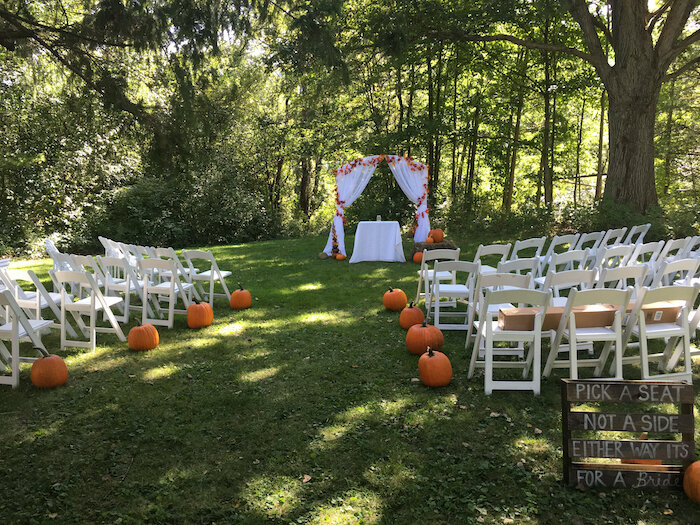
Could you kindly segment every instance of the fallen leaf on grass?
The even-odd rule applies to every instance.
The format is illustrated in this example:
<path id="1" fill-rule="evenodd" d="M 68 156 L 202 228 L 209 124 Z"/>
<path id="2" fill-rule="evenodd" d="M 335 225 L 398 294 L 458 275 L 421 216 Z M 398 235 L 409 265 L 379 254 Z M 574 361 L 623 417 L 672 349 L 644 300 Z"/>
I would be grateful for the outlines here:
<path id="1" fill-rule="evenodd" d="M 59 515 L 56 513 L 49 513 L 48 516 L 49 518 L 54 519 Z"/>
<path id="2" fill-rule="evenodd" d="M 193 379 L 193 376 L 192 375 L 188 373 L 187 376 L 188 379 Z"/>
<path id="3" fill-rule="evenodd" d="M 487 510 L 483 508 L 479 508 L 477 507 L 476 509 L 479 513 L 483 515 L 487 515 Z"/>
<path id="4" fill-rule="evenodd" d="M 490 415 L 490 417 L 495 418 L 500 416 L 501 415 L 497 412 L 491 412 Z"/>
<path id="5" fill-rule="evenodd" d="M 387 322 L 388 323 L 394 322 L 393 321 L 392 319 L 388 319 Z"/>
<path id="6" fill-rule="evenodd" d="M 253 462 L 253 464 L 259 464 L 260 462 L 260 460 L 259 459 L 255 459 Z"/>
<path id="7" fill-rule="evenodd" d="M 470 444 L 466 442 L 462 442 L 462 446 L 466 448 L 471 448 L 471 445 Z"/>
<path id="8" fill-rule="evenodd" d="M 506 524 L 513 524 L 514 522 L 515 521 L 511 518 L 504 518 L 503 523 Z"/>
<path id="9" fill-rule="evenodd" d="M 137 376 L 134 374 L 129 374 L 128 378 L 129 377 L 130 378 L 134 378 Z"/>
<path id="10" fill-rule="evenodd" d="M 673 510 L 671 509 L 668 509 L 664 510 L 663 514 L 666 515 L 671 515 L 673 514 Z"/>
<path id="11" fill-rule="evenodd" d="M 464 410 L 468 409 L 467 408 L 467 406 L 465 405 L 459 405 L 458 408 Z"/>
<path id="12" fill-rule="evenodd" d="M 418 378 L 413 377 L 415 378 L 411 378 L 411 382 L 420 382 L 420 379 Z"/>
<path id="13" fill-rule="evenodd" d="M 307 475 L 304 475 L 302 483 L 307 483 L 313 478 L 310 475 L 306 474 Z"/>
<path id="14" fill-rule="evenodd" d="M 359 365 L 358 364 L 355 364 L 351 365 L 351 368 L 359 368 Z"/>
<path id="15" fill-rule="evenodd" d="M 476 521 L 480 523 L 483 523 L 485 521 L 483 517 L 480 516 L 476 518 Z"/>
<path id="16" fill-rule="evenodd" d="M 538 434 L 542 434 L 542 430 L 536 427 L 534 429 L 534 433 L 540 435 Z"/>

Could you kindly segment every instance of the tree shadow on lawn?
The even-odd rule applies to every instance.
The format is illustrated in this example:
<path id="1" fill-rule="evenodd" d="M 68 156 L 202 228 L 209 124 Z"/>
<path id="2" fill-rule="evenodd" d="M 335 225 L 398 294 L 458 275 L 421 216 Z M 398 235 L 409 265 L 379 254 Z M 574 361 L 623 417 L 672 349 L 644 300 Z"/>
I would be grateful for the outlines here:
<path id="1" fill-rule="evenodd" d="M 410 297 L 415 285 L 415 265 L 351 264 L 313 260 L 291 265 L 237 270 L 258 299 L 251 310 L 232 312 L 221 299 L 215 303 L 215 324 L 199 331 L 187 330 L 183 316 L 178 318 L 174 330 L 160 329 L 162 345 L 148 353 L 133 353 L 111 336 L 100 335 L 99 343 L 110 342 L 93 353 L 67 350 L 71 374 L 67 387 L 45 392 L 31 388 L 25 368 L 20 390 L 0 392 L 7 413 L 0 452 L 4 458 L 0 481 L 8 488 L 1 513 L 17 521 L 44 521 L 54 513 L 63 521 L 242 522 L 357 522 L 434 523 L 503 522 L 504 518 L 560 523 L 581 516 L 582 522 L 635 522 L 640 519 L 662 522 L 692 516 L 693 506 L 680 494 L 610 491 L 603 498 L 595 491 L 581 492 L 561 485 L 559 381 L 545 381 L 541 397 L 525 393 L 483 394 L 483 378 L 466 381 L 467 356 L 462 333 L 445 333 L 445 351 L 452 360 L 455 376 L 450 386 L 432 391 L 417 382 L 417 357 L 407 353 L 397 314 L 383 311 L 380 298 L 388 284 L 400 284 Z M 251 257 L 265 261 L 265 249 L 250 245 Z M 671 517 L 662 514 L 667 504 L 675 511 Z M 312 290 L 303 289 L 309 282 L 322 284 Z M 56 348 L 56 335 L 45 340 Z"/>

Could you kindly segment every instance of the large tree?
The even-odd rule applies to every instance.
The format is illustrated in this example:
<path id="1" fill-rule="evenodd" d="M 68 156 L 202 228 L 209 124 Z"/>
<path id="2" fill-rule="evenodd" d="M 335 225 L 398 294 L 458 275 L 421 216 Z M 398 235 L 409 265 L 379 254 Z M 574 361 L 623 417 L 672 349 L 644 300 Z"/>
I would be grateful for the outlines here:
<path id="1" fill-rule="evenodd" d="M 471 32 L 439 29 L 433 34 L 465 41 L 509 41 L 518 45 L 550 52 L 562 52 L 579 57 L 592 65 L 608 93 L 609 99 L 609 169 L 603 198 L 644 211 L 657 204 L 654 171 L 654 126 L 658 99 L 662 84 L 700 65 L 700 56 L 688 57 L 681 66 L 678 59 L 700 40 L 700 29 L 687 30 L 691 16 L 700 4 L 699 0 L 671 0 L 663 2 L 655 9 L 649 11 L 649 3 L 641 0 L 613 0 L 606 2 L 589 2 L 585 0 L 568 0 L 562 3 L 578 26 L 585 49 L 524 39 L 512 34 L 475 34 Z M 512 8 L 516 18 L 522 2 L 515 2 Z M 540 7 L 544 9 L 551 8 L 551 2 L 541 2 Z M 611 49 L 606 53 L 606 40 Z"/>

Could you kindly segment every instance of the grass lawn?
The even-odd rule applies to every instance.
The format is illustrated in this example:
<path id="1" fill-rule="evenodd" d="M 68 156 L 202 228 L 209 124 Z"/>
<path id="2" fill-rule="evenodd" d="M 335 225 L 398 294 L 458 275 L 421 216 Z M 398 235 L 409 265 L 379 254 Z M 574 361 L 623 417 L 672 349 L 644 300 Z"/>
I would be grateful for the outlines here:
<path id="1" fill-rule="evenodd" d="M 502 392 L 484 396 L 482 375 L 467 382 L 463 332 L 445 332 L 445 350 L 452 362 L 455 377 L 449 387 L 431 391 L 417 381 L 417 357 L 407 353 L 397 314 L 384 311 L 380 298 L 390 284 L 414 296 L 417 264 L 349 263 L 316 259 L 326 240 L 320 237 L 214 248 L 220 267 L 235 272 L 230 284 L 240 281 L 254 294 L 253 308 L 236 313 L 223 300 L 216 300 L 214 325 L 201 330 L 187 330 L 185 316 L 179 316 L 173 329 L 159 328 L 161 342 L 156 351 L 133 353 L 113 335 L 98 334 L 98 350 L 70 349 L 60 352 L 57 332 L 44 338 L 48 349 L 66 358 L 70 373 L 67 386 L 43 392 L 31 386 L 28 365 L 23 365 L 20 389 L 0 388 L 2 423 L 0 430 L 0 522 L 5 523 L 63 522 L 154 523 L 376 523 L 699 523 L 700 509 L 679 491 L 579 490 L 562 485 L 559 378 L 544 381 L 541 395 Z M 458 242 L 466 259 L 475 252 L 478 240 Z M 32 266 L 46 278 L 48 260 L 15 264 Z"/>

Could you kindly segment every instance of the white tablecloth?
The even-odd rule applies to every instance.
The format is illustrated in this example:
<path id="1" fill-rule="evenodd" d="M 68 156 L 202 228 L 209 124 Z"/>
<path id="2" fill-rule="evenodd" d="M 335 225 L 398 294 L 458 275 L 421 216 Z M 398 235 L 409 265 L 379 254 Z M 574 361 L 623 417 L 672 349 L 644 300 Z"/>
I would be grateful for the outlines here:
<path id="1" fill-rule="evenodd" d="M 405 262 L 398 221 L 361 221 L 358 225 L 356 233 L 353 252 L 349 262 L 352 263 L 368 261 Z"/>

